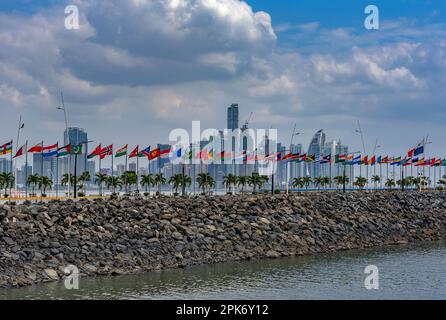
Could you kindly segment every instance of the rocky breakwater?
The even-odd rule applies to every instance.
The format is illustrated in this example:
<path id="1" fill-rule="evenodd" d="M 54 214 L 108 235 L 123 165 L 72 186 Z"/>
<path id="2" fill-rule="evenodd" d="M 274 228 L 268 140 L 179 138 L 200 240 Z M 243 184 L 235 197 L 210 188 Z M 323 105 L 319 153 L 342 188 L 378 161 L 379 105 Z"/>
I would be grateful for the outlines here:
<path id="1" fill-rule="evenodd" d="M 79 268 L 82 276 L 130 274 L 203 264 L 263 258 L 272 258 L 403 243 L 415 241 L 432 241 L 446 238 L 446 193 L 377 192 L 373 193 L 320 193 L 284 195 L 248 195 L 217 197 L 137 199 L 101 200 L 88 200 L 0 206 L 0 287 L 24 286 L 63 278 L 65 266 L 72 264 Z"/>

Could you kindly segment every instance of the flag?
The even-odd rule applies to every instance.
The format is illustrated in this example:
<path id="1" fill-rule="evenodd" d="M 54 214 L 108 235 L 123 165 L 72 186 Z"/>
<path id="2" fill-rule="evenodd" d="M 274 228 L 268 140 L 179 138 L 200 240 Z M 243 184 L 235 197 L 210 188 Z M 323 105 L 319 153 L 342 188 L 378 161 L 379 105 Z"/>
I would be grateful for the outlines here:
<path id="1" fill-rule="evenodd" d="M 83 148 L 82 144 L 78 144 L 80 145 L 73 145 L 69 148 L 71 148 L 70 153 L 74 155 L 81 155 L 83 152 Z"/>
<path id="2" fill-rule="evenodd" d="M 129 158 L 133 158 L 138 157 L 139 153 L 139 146 L 135 146 L 137 147 L 130 153 Z"/>
<path id="3" fill-rule="evenodd" d="M 175 161 L 174 160 L 182 158 L 182 148 L 178 148 L 178 149 L 170 153 L 169 158 L 171 161 Z"/>
<path id="4" fill-rule="evenodd" d="M 116 154 L 115 155 L 116 158 L 123 157 L 121 156 L 126 156 L 127 154 L 128 145 L 125 145 L 125 146 L 117 150 Z"/>
<path id="5" fill-rule="evenodd" d="M 402 163 L 403 167 L 406 167 L 413 164 L 415 160 L 416 161 L 418 160 L 415 158 L 406 158 Z"/>
<path id="6" fill-rule="evenodd" d="M 98 146 L 98 147 L 94 149 L 92 153 L 89 154 L 87 158 L 90 159 L 94 158 L 95 157 L 100 155 L 102 150 L 101 145 Z"/>
<path id="7" fill-rule="evenodd" d="M 0 146 L 0 155 L 4 155 L 12 153 L 12 146 L 13 142 L 11 139 L 11 141 L 5 144 L 1 145 Z"/>
<path id="8" fill-rule="evenodd" d="M 368 156 L 364 156 L 361 160 L 361 164 L 369 165 L 368 164 L 369 160 L 368 162 Z"/>
<path id="9" fill-rule="evenodd" d="M 26 144 L 22 146 L 16 153 L 13 158 L 14 159 L 23 155 L 24 154 L 24 150 L 26 146 Z"/>
<path id="10" fill-rule="evenodd" d="M 141 157 L 145 157 L 149 158 L 151 149 L 150 145 L 149 147 L 148 147 L 140 152 L 138 156 Z"/>
<path id="11" fill-rule="evenodd" d="M 164 158 L 168 158 L 169 155 L 171 151 L 171 146 L 167 145 L 161 145 L 159 149 L 160 157 Z"/>
<path id="12" fill-rule="evenodd" d="M 434 158 L 431 164 L 431 166 L 436 167 L 437 167 L 441 166 L 442 160 L 443 159 L 436 159 Z"/>
<path id="13" fill-rule="evenodd" d="M 344 163 L 346 160 L 346 155 L 339 155 L 339 154 L 335 156 L 335 163 Z"/>
<path id="14" fill-rule="evenodd" d="M 320 161 L 320 164 L 324 164 L 331 163 L 331 155 L 326 155 L 328 156 L 324 156 L 320 159 L 319 163 Z"/>
<path id="15" fill-rule="evenodd" d="M 43 149 L 43 142 L 41 142 L 41 143 L 33 147 L 28 150 L 29 153 L 41 153 Z"/>
<path id="16" fill-rule="evenodd" d="M 315 162 L 315 155 L 307 155 L 306 159 L 304 160 L 307 162 Z"/>
<path id="17" fill-rule="evenodd" d="M 391 161 L 391 165 L 399 165 L 397 166 L 401 165 L 402 158 L 400 157 L 396 158 L 393 158 Z"/>
<path id="18" fill-rule="evenodd" d="M 113 153 L 113 145 L 109 145 L 111 146 L 106 147 L 101 150 L 100 157 L 101 160 L 105 158 L 105 157 L 111 155 L 112 157 Z"/>
<path id="19" fill-rule="evenodd" d="M 352 161 L 352 165 L 360 165 L 361 163 L 362 156 L 361 155 L 357 155 L 359 156 L 354 157 Z"/>
<path id="20" fill-rule="evenodd" d="M 369 161 L 369 163 L 368 164 L 372 166 L 375 166 L 376 162 L 376 156 L 373 156 Z"/>
<path id="21" fill-rule="evenodd" d="M 420 158 L 415 164 L 416 167 L 423 166 L 424 166 L 425 161 L 424 158 Z"/>
<path id="22" fill-rule="evenodd" d="M 42 150 L 42 156 L 46 158 L 49 157 L 57 156 L 58 152 L 58 143 L 51 146 L 43 147 Z"/>
<path id="23" fill-rule="evenodd" d="M 291 159 L 293 155 L 292 153 L 289 153 L 285 155 L 282 159 L 282 161 L 285 161 Z"/>
<path id="24" fill-rule="evenodd" d="M 65 146 L 58 149 L 58 157 L 63 157 L 69 155 L 71 152 L 71 145 L 69 144 Z"/>
<path id="25" fill-rule="evenodd" d="M 152 149 L 149 155 L 149 160 L 154 160 L 160 157 L 160 148 L 157 148 L 153 150 Z"/>
<path id="26" fill-rule="evenodd" d="M 441 166 L 446 166 L 446 159 L 443 159 L 441 163 Z"/>

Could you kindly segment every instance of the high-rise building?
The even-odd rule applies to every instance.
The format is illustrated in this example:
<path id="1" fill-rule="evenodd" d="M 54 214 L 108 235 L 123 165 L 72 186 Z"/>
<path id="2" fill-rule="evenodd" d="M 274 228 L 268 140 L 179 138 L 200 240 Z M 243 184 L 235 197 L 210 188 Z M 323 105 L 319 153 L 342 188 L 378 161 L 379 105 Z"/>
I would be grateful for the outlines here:
<path id="1" fill-rule="evenodd" d="M 231 130 L 235 130 L 239 128 L 239 105 L 237 104 L 233 104 L 228 108 L 227 113 L 227 129 Z"/>
<path id="2" fill-rule="evenodd" d="M 86 171 L 89 171 L 87 163 L 88 147 L 88 136 L 85 130 L 80 128 L 75 127 L 71 127 L 64 131 L 64 144 L 67 145 L 67 144 L 76 145 L 82 144 L 82 154 L 77 156 L 77 173 L 81 174 Z M 68 173 L 70 168 L 69 161 L 67 156 L 62 162 L 62 173 Z M 74 174 L 74 167 L 75 157 L 71 155 L 71 173 Z"/>
<path id="3" fill-rule="evenodd" d="M 308 151 L 308 155 L 314 155 L 317 160 L 323 153 L 325 145 L 326 136 L 323 130 L 319 130 L 313 137 L 309 146 Z M 318 163 L 314 162 L 315 163 L 307 163 L 306 169 L 311 177 L 312 178 L 319 177 L 321 174 L 320 170 L 322 166 Z"/>
<path id="4" fill-rule="evenodd" d="M 129 170 L 127 171 L 134 172 L 136 173 L 137 171 L 137 166 L 136 162 L 131 162 L 133 163 L 129 163 Z"/>
<path id="5" fill-rule="evenodd" d="M 12 163 L 10 159 L 4 158 L 0 158 L 0 173 L 10 173 L 11 171 L 11 167 Z"/>
<path id="6" fill-rule="evenodd" d="M 95 173 L 95 162 L 93 161 L 87 161 L 87 169 L 88 167 L 87 171 L 89 172 L 91 178 L 90 182 L 94 182 L 95 178 L 94 179 Z"/>
<path id="7" fill-rule="evenodd" d="M 33 172 L 34 174 L 38 174 L 40 176 L 45 176 L 51 179 L 55 182 L 57 173 L 56 171 L 57 165 L 56 160 L 57 162 L 57 157 L 43 157 L 41 153 L 34 153 L 33 156 Z"/>
<path id="8" fill-rule="evenodd" d="M 303 171 L 303 164 L 302 162 L 298 162 L 292 161 L 290 164 L 290 180 L 294 179 L 295 178 L 304 176 Z M 298 145 L 292 144 L 290 150 L 293 154 L 302 154 L 302 152 L 303 148 L 301 144 L 296 144 Z"/>
<path id="9" fill-rule="evenodd" d="M 16 180 L 18 188 L 25 187 L 27 179 L 32 173 L 32 166 L 28 165 L 28 168 L 26 168 L 26 165 L 22 165 L 22 167 L 21 168 L 16 170 Z"/>
<path id="10" fill-rule="evenodd" d="M 125 165 L 123 164 L 118 164 L 116 167 L 117 171 L 116 169 L 116 175 L 118 176 L 122 176 L 124 173 L 126 169 Z"/>

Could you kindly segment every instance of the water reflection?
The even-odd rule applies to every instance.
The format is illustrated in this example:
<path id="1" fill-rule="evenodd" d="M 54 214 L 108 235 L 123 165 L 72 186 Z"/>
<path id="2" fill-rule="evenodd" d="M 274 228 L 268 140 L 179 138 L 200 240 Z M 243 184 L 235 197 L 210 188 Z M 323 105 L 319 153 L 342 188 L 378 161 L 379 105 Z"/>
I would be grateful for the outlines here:
<path id="1" fill-rule="evenodd" d="M 3 298 L 10 299 L 339 299 L 446 299 L 446 242 L 412 245 L 401 247 L 388 247 L 313 256 L 223 264 L 151 273 L 143 275 L 96 278 L 81 278 L 79 290 L 66 290 L 62 282 L 44 284 L 32 287 L 0 291 Z M 369 291 L 364 288 L 364 268 L 368 265 L 375 265 L 379 267 L 380 275 L 380 291 Z"/>

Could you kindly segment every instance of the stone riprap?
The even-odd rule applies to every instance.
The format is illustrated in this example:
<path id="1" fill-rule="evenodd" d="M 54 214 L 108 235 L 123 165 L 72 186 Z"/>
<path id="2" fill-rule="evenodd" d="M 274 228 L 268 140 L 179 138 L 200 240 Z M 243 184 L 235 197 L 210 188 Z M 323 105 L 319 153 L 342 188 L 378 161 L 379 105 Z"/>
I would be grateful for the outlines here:
<path id="1" fill-rule="evenodd" d="M 133 274 L 158 270 L 233 261 L 303 255 L 420 241 L 434 241 L 446 238 L 446 193 L 388 192 L 367 192 L 345 193 L 327 192 L 284 195 L 244 195 L 219 197 L 127 199 L 64 201 L 54 201 L 45 203 L 14 205 L 0 205 L 0 287 L 16 287 L 63 279 L 65 266 L 75 265 L 83 276 Z"/>

